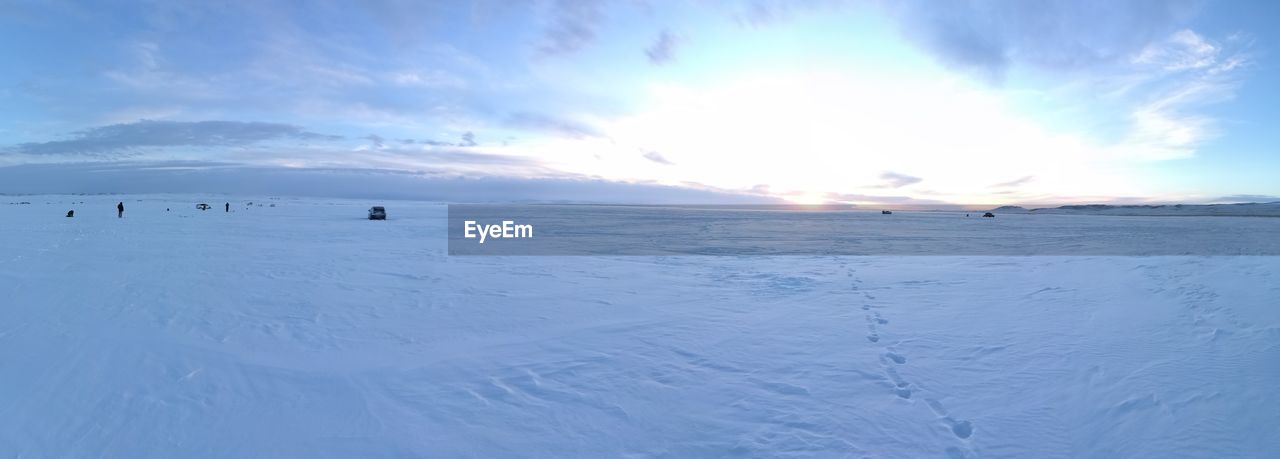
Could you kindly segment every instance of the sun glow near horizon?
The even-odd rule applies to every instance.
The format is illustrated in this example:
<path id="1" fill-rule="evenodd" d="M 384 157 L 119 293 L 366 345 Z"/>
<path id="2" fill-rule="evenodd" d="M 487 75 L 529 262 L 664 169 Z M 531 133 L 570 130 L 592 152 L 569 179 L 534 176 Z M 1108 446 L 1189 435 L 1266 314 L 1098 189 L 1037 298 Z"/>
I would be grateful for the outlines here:
<path id="1" fill-rule="evenodd" d="M 666 83 L 651 86 L 642 107 L 635 114 L 598 122 L 601 139 L 548 139 L 511 146 L 503 151 L 540 158 L 560 169 L 615 180 L 647 179 L 670 184 L 695 183 L 727 190 L 769 189 L 767 194 L 794 202 L 811 203 L 849 201 L 841 195 L 904 195 L 945 201 L 1005 203 L 1046 196 L 1095 195 L 1133 196 L 1147 193 L 1133 174 L 1108 174 L 1141 164 L 1146 159 L 1115 153 L 1133 149 L 1123 142 L 1109 144 L 1080 132 L 1053 130 L 1037 122 L 1036 116 L 1018 110 L 1012 96 L 939 73 L 931 75 L 867 75 L 845 70 L 751 76 L 702 87 Z M 886 173 L 919 178 L 909 183 L 884 179 Z M 1016 193 L 1009 193 L 1012 183 L 1021 180 Z"/>

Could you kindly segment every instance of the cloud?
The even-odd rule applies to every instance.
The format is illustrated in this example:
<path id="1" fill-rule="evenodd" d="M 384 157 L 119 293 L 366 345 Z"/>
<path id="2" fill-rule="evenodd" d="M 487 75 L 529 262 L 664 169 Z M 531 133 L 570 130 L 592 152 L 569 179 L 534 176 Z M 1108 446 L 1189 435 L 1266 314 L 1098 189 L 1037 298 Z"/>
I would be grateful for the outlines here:
<path id="1" fill-rule="evenodd" d="M 886 171 L 880 175 L 880 179 L 885 182 L 877 187 L 884 188 L 899 188 L 921 182 L 923 179 L 921 178 L 890 171 Z"/>
<path id="2" fill-rule="evenodd" d="M 1136 63 L 1157 65 L 1165 70 L 1176 71 L 1195 69 L 1200 69 L 1215 65 L 1221 48 L 1191 30 L 1185 29 L 1176 32 L 1163 42 L 1153 43 L 1147 46 L 1132 60 Z"/>
<path id="3" fill-rule="evenodd" d="M 675 165 L 659 153 L 655 151 L 650 151 L 643 154 L 643 157 L 649 160 L 659 164 L 666 165 Z"/>
<path id="4" fill-rule="evenodd" d="M 188 100 L 207 100 L 227 96 L 225 88 L 220 87 L 214 78 L 204 75 L 189 75 L 182 72 L 173 71 L 159 45 L 152 42 L 134 42 L 125 46 L 125 54 L 132 58 L 123 61 L 114 68 L 103 72 L 102 76 L 122 87 L 145 93 L 163 93 L 172 97 Z"/>
<path id="5" fill-rule="evenodd" d="M 544 31 L 543 43 L 538 49 L 541 54 L 549 56 L 574 53 L 595 40 L 599 25 L 605 17 L 603 11 L 604 2 L 600 0 L 557 0 L 551 6 L 550 13 L 552 17 L 550 23 Z"/>
<path id="6" fill-rule="evenodd" d="M 1232 195 L 1220 197 L 1209 202 L 1213 203 L 1265 203 L 1280 202 L 1280 196 L 1248 194 L 1239 194 L 1235 195 Z"/>
<path id="7" fill-rule="evenodd" d="M 1113 2 L 1106 1 L 944 2 L 905 0 L 880 3 L 898 24 L 903 35 L 945 65 L 973 75 L 988 83 L 1001 84 L 1010 68 L 1018 66 L 1050 74 L 1067 82 L 1067 92 L 1114 104 L 1127 116 L 1127 131 L 1106 153 L 1112 157 L 1145 160 L 1164 160 L 1191 157 L 1202 143 L 1219 135 L 1214 118 L 1203 111 L 1206 105 L 1230 100 L 1242 82 L 1240 70 L 1250 66 L 1249 41 L 1238 34 L 1217 41 L 1186 27 L 1200 9 L 1194 0 Z"/>
<path id="8" fill-rule="evenodd" d="M 279 195 L 350 198 L 403 199 L 454 202 L 584 202 L 650 204 L 725 204 L 776 203 L 776 199 L 717 190 L 591 179 L 578 176 L 531 178 L 504 176 L 467 177 L 433 172 L 410 172 L 399 170 L 336 167 L 328 168 L 292 168 L 189 161 L 120 162 L 96 163 L 31 164 L 0 168 L 0 193 L 17 194 L 104 193 L 230 193 L 242 195 Z"/>
<path id="9" fill-rule="evenodd" d="M 157 107 L 145 106 L 132 106 L 113 110 L 99 117 L 101 124 L 115 124 L 128 123 L 146 120 L 161 120 L 175 117 L 183 112 L 181 108 L 170 106 L 161 106 Z"/>
<path id="10" fill-rule="evenodd" d="M 411 87 L 455 89 L 465 89 L 469 86 L 467 80 L 457 75 L 437 69 L 428 72 L 408 71 L 395 72 L 389 75 L 389 79 L 397 85 Z"/>
<path id="11" fill-rule="evenodd" d="M 1132 60 L 1135 64 L 1147 70 L 1150 89 L 1143 100 L 1130 112 L 1131 130 L 1125 142 L 1137 157 L 1149 159 L 1172 159 L 1192 156 L 1201 143 L 1218 135 L 1215 118 L 1198 112 L 1206 105 L 1231 100 L 1242 83 L 1240 70 L 1249 66 L 1251 61 L 1247 42 L 1237 35 L 1220 42 L 1208 39 L 1190 30 L 1183 29 L 1173 33 L 1168 38 L 1149 45 Z"/>
<path id="12" fill-rule="evenodd" d="M 467 131 L 460 136 L 461 140 L 458 142 L 452 142 L 433 140 L 431 139 L 421 140 L 420 143 L 432 146 L 463 147 L 471 147 L 477 145 L 473 132 Z"/>
<path id="13" fill-rule="evenodd" d="M 545 169 L 536 159 L 508 155 L 480 153 L 452 150 L 397 150 L 398 153 L 420 160 L 427 160 L 438 166 L 459 166 L 463 165 L 472 166 L 502 166 L 523 167 L 535 172 L 539 171 L 548 173 L 553 172 Z"/>
<path id="14" fill-rule="evenodd" d="M 676 50 L 681 43 L 681 39 L 667 29 L 663 29 L 653 44 L 648 47 L 645 51 L 650 63 L 656 65 L 662 65 L 674 60 Z"/>
<path id="15" fill-rule="evenodd" d="M 397 140 L 402 144 L 409 145 L 418 145 L 418 144 L 436 147 L 470 147 L 477 146 L 475 139 L 474 133 L 467 131 L 460 136 L 460 141 L 456 142 L 445 141 L 430 139 L 417 139 L 409 138 Z M 371 141 L 376 148 L 388 148 L 387 141 L 384 137 L 375 134 L 371 134 L 361 138 Z"/>
<path id="16" fill-rule="evenodd" d="M 592 137 L 602 137 L 602 134 L 593 127 L 570 120 L 563 119 L 544 114 L 528 112 L 516 112 L 507 117 L 505 124 L 510 127 L 550 132 L 566 137 L 577 139 L 582 139 Z"/>
<path id="17" fill-rule="evenodd" d="M 1197 5 L 1193 0 L 1152 0 L 1121 2 L 1102 0 L 1074 1 L 940 2 L 924 0 L 884 1 L 883 6 L 897 22 L 906 38 L 932 54 L 943 64 L 973 73 L 993 82 L 1001 82 L 1011 64 L 1024 64 L 1055 72 L 1084 70 L 1128 61 L 1149 44 L 1177 30 L 1196 13 Z"/>
<path id="18" fill-rule="evenodd" d="M 385 146 L 385 139 L 382 137 L 375 134 L 371 134 L 362 138 L 372 142 L 375 147 L 381 148 Z"/>
<path id="19" fill-rule="evenodd" d="M 1011 181 L 994 184 L 989 187 L 992 188 L 1008 188 L 1017 187 L 1024 184 L 1028 183 L 1034 180 L 1034 176 L 1025 176 Z"/>
<path id="20" fill-rule="evenodd" d="M 277 123 L 259 122 L 213 121 L 184 122 L 143 120 L 138 122 L 108 125 L 75 132 L 70 139 L 19 144 L 4 149 L 14 153 L 34 155 L 104 155 L 151 147 L 223 147 L 244 146 L 271 140 L 291 139 L 325 141 L 339 140 L 343 137 L 309 132 L 298 126 Z"/>
<path id="21" fill-rule="evenodd" d="M 740 24 L 756 27 L 762 27 L 785 21 L 798 13 L 825 8 L 838 7 L 850 2 L 843 0 L 752 0 L 743 3 L 742 9 L 732 13 L 732 18 Z"/>

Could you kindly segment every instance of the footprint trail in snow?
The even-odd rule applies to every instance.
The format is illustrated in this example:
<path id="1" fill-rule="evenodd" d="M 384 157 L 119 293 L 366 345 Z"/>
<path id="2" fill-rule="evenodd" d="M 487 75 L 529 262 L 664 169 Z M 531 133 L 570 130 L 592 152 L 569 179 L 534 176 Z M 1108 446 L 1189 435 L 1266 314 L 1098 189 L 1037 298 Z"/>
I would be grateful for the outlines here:
<path id="1" fill-rule="evenodd" d="M 907 356 L 895 350 L 894 346 L 881 343 L 881 333 L 882 327 L 889 325 L 890 321 L 879 311 L 880 307 L 873 304 L 877 297 L 866 292 L 860 292 L 866 302 L 861 306 L 868 331 L 866 336 L 868 341 L 880 347 L 880 363 L 885 376 L 882 381 L 887 381 L 891 393 L 901 399 L 910 401 L 914 392 L 919 389 L 901 375 L 897 368 L 908 363 Z M 948 457 L 955 458 L 975 457 L 974 453 L 968 446 L 968 442 L 975 432 L 975 428 L 972 422 L 956 418 L 936 399 L 924 398 L 925 403 L 937 417 L 941 426 L 951 433 L 963 445 L 948 447 L 944 452 Z M 855 291 L 859 290 L 856 284 L 851 288 Z M 851 269 L 848 276 L 854 276 Z"/>

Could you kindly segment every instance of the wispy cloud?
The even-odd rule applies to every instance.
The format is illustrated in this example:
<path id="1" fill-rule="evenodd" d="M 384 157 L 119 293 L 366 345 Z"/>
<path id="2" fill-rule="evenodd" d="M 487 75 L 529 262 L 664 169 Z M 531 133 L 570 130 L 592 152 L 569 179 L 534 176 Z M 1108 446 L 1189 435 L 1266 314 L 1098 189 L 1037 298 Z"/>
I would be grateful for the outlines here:
<path id="1" fill-rule="evenodd" d="M 545 114 L 529 112 L 517 112 L 508 116 L 504 124 L 510 127 L 547 132 L 566 137 L 577 139 L 603 136 L 600 132 L 591 126 L 571 120 Z"/>
<path id="2" fill-rule="evenodd" d="M 1233 195 L 1220 197 L 1209 202 L 1218 203 L 1265 203 L 1280 202 L 1280 196 L 1270 195 L 1240 194 L 1242 195 Z"/>
<path id="3" fill-rule="evenodd" d="M 1125 62 L 1149 44 L 1182 27 L 1194 14 L 1199 5 L 1193 0 L 1116 2 L 1102 0 L 1021 2 L 937 2 L 925 0 L 906 0 L 882 3 L 898 23 L 903 35 L 934 55 L 943 64 L 973 73 L 993 82 L 1000 82 L 1011 65 L 1027 65 L 1056 72 L 1085 70 Z"/>
<path id="4" fill-rule="evenodd" d="M 733 10 L 730 16 L 740 24 L 755 27 L 763 27 L 787 20 L 798 13 L 827 8 L 833 8 L 840 7 L 853 2 L 846 0 L 752 0 L 739 3 L 740 8 Z"/>
<path id="5" fill-rule="evenodd" d="M 685 203 L 775 203 L 773 199 L 718 190 L 601 180 L 569 175 L 535 178 L 504 176 L 465 177 L 436 171 L 410 172 L 400 169 L 382 169 L 335 167 L 307 169 L 183 161 L 179 162 L 125 162 L 58 164 L 31 164 L 0 168 L 0 193 L 202 193 L 206 192 L 355 198 L 408 199 L 459 202 L 511 202 L 515 197 L 524 202 Z M 431 159 L 474 161 L 474 154 L 458 158 L 436 156 Z"/>
<path id="6" fill-rule="evenodd" d="M 1217 41 L 1187 27 L 1201 6 L 1193 0 L 1117 2 L 1094 0 L 1079 2 L 932 2 L 921 0 L 907 0 L 882 4 L 899 25 L 902 35 L 945 65 L 999 86 L 1013 66 L 1045 73 L 1056 79 L 1071 81 L 1074 91 L 1105 95 L 1115 110 L 1127 113 L 1127 132 L 1106 153 L 1116 159 L 1163 160 L 1189 157 L 1208 140 L 1219 135 L 1214 117 L 1206 113 L 1205 106 L 1232 99 L 1241 81 L 1240 70 L 1249 65 L 1248 41 L 1236 35 Z"/>
<path id="7" fill-rule="evenodd" d="M 1133 59 L 1135 63 L 1156 65 L 1168 71 L 1176 71 L 1196 69 L 1201 69 L 1215 65 L 1219 57 L 1221 47 L 1210 42 L 1192 30 L 1184 29 L 1173 33 L 1167 40 L 1150 44 L 1143 48 Z"/>
<path id="8" fill-rule="evenodd" d="M 670 161 L 658 152 L 654 151 L 648 151 L 643 154 L 644 158 L 656 163 L 664 165 L 674 165 L 674 163 Z"/>
<path id="9" fill-rule="evenodd" d="M 462 134 L 459 141 L 455 142 L 446 141 L 431 139 L 400 139 L 399 143 L 410 145 L 421 145 L 437 147 L 473 147 L 478 145 L 475 139 L 475 134 L 469 131 Z M 375 147 L 382 148 L 386 147 L 385 139 L 376 135 L 371 135 L 364 138 L 372 141 Z"/>
<path id="10" fill-rule="evenodd" d="M 17 144 L 7 148 L 10 152 L 33 155 L 103 155 L 125 153 L 138 149 L 152 147 L 221 147 L 244 146 L 267 141 L 283 139 L 293 139 L 311 141 L 324 141 L 341 140 L 340 136 L 313 133 L 295 125 L 262 122 L 216 121 L 185 122 L 144 120 L 139 122 L 108 125 L 75 132 L 70 139 Z"/>
<path id="11" fill-rule="evenodd" d="M 668 29 L 663 29 L 654 42 L 644 51 L 650 63 L 656 65 L 662 65 L 672 61 L 675 57 L 675 52 L 683 40 Z"/>
<path id="12" fill-rule="evenodd" d="M 1147 159 L 1171 159 L 1191 156 L 1202 143 L 1217 136 L 1216 120 L 1202 111 L 1205 106 L 1233 99 L 1242 82 L 1240 71 L 1250 65 L 1249 43 L 1238 36 L 1229 37 L 1224 43 L 1212 40 L 1186 29 L 1174 32 L 1166 39 L 1150 44 L 1134 57 L 1133 62 L 1147 72 L 1148 85 L 1152 87 L 1145 99 L 1131 111 L 1130 118 L 1133 125 L 1125 144 L 1139 157 Z"/>
<path id="13" fill-rule="evenodd" d="M 476 166 L 506 166 L 526 168 L 528 171 L 549 174 L 553 172 L 545 168 L 536 159 L 507 155 L 480 153 L 450 149 L 399 149 L 394 152 L 411 157 L 416 160 L 427 161 L 441 167 Z"/>
<path id="14" fill-rule="evenodd" d="M 918 183 L 924 180 L 922 178 L 899 173 L 890 171 L 886 171 L 881 174 L 880 179 L 884 182 L 876 187 L 885 188 L 899 188 Z"/>
<path id="15" fill-rule="evenodd" d="M 600 0 L 556 0 L 551 6 L 549 13 L 551 18 L 544 32 L 543 43 L 538 49 L 541 54 L 549 56 L 573 53 L 581 49 L 595 40 L 600 22 L 605 18 L 604 11 L 604 2 Z"/>
<path id="16" fill-rule="evenodd" d="M 1034 176 L 1026 176 L 1010 181 L 994 184 L 989 187 L 991 188 L 1012 188 L 1020 186 L 1028 183 L 1034 180 Z"/>
<path id="17" fill-rule="evenodd" d="M 181 95 L 183 99 L 205 100 L 222 96 L 224 92 L 217 82 L 206 76 L 196 76 L 172 69 L 168 63 L 159 44 L 147 41 L 137 41 L 125 45 L 126 53 L 132 59 L 126 60 L 121 64 L 102 73 L 107 80 L 125 88 L 136 91 Z"/>
<path id="18" fill-rule="evenodd" d="M 468 87 L 468 82 L 460 76 L 438 69 L 426 71 L 402 71 L 394 72 L 388 77 L 391 81 L 400 86 L 429 88 L 460 89 L 464 89 Z"/>

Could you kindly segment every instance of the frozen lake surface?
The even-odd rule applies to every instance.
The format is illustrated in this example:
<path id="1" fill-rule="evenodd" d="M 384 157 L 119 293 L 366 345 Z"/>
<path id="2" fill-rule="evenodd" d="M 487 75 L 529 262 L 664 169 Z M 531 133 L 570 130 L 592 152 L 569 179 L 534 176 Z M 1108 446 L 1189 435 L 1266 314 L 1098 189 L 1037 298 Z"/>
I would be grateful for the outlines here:
<path id="1" fill-rule="evenodd" d="M 45 457 L 323 456 L 511 456 L 1170 457 L 1274 457 L 1280 443 L 1280 256 L 631 256 L 453 257 L 446 255 L 446 206 L 430 203 L 237 198 L 230 213 L 221 212 L 225 198 L 173 196 L 3 196 L 0 213 L 0 456 Z M 1165 217 L 1146 224 L 1202 234 L 1218 217 Z M 372 204 L 387 206 L 389 221 L 367 222 L 364 211 Z M 1120 217 L 1080 217 L 1071 224 L 1117 225 Z M 1255 219 L 1260 231 L 1274 230 L 1280 219 Z M 114 203 L 125 201 L 126 218 L 116 219 Z M 215 210 L 195 211 L 195 202 L 209 202 Z"/>

